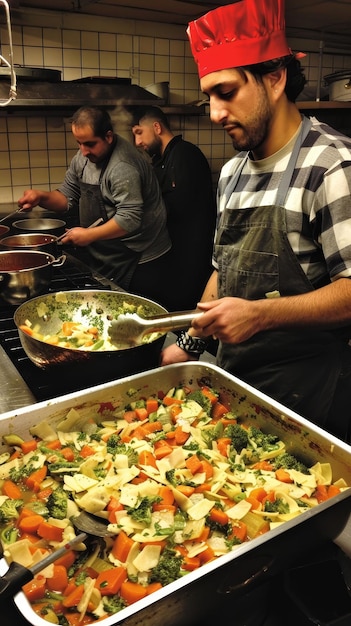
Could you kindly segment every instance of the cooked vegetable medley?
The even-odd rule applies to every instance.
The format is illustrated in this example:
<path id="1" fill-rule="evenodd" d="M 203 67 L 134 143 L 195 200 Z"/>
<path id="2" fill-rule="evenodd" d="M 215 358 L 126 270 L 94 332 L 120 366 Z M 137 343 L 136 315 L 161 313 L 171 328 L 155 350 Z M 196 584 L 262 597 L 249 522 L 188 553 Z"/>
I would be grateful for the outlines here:
<path id="1" fill-rule="evenodd" d="M 113 536 L 102 539 L 88 539 L 34 577 L 23 589 L 35 612 L 49 622 L 64 625 L 91 624 L 107 617 L 210 561 L 265 533 L 347 488 L 344 479 L 333 483 L 330 463 L 318 463 L 309 468 L 287 451 L 283 442 L 275 436 L 243 422 L 225 406 L 216 390 L 204 386 L 195 390 L 184 387 L 171 389 L 156 396 L 142 398 L 134 389 L 130 391 L 130 403 L 121 410 L 108 403 L 102 405 L 89 417 L 72 408 L 54 429 L 48 422 L 41 422 L 31 429 L 31 439 L 25 440 L 13 433 L 2 437 L 11 450 L 0 455 L 0 526 L 2 546 L 8 562 L 17 561 L 28 567 L 43 558 L 47 552 L 66 544 L 76 533 L 72 520 L 82 509 L 105 521 Z"/>
<path id="2" fill-rule="evenodd" d="M 30 336 L 37 340 L 62 348 L 87 351 L 103 351 L 118 350 L 119 346 L 110 342 L 108 332 L 109 321 L 116 319 L 122 314 L 131 314 L 136 313 L 143 318 L 147 316 L 143 305 L 137 305 L 130 303 L 124 302 L 121 306 L 117 307 L 110 316 L 106 314 L 104 309 L 99 310 L 87 305 L 85 309 L 80 310 L 77 314 L 77 319 L 72 319 L 72 314 L 69 315 L 65 312 L 62 318 L 60 326 L 53 332 L 48 333 L 43 331 L 45 325 L 34 324 L 29 319 L 19 326 L 20 330 Z M 45 302 L 41 302 L 38 308 L 38 313 L 39 317 L 43 317 L 50 316 L 50 309 L 46 306 Z M 155 332 L 145 335 L 142 339 L 142 343 L 149 343 L 160 337 L 162 333 Z M 56 294 L 58 298 L 60 294 Z"/>

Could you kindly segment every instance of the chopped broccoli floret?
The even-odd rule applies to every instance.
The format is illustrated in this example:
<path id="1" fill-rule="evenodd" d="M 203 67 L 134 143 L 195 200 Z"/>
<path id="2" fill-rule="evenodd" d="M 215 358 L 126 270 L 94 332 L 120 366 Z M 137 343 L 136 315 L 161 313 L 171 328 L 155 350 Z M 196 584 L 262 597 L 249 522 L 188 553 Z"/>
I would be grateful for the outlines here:
<path id="1" fill-rule="evenodd" d="M 276 435 L 262 432 L 261 430 L 254 426 L 250 426 L 248 430 L 248 435 L 250 439 L 254 441 L 257 447 L 261 448 L 266 451 L 272 450 L 277 448 L 279 439 Z"/>
<path id="2" fill-rule="evenodd" d="M 290 509 L 288 503 L 283 501 L 281 498 L 278 498 L 272 502 L 268 500 L 265 501 L 264 507 L 264 511 L 267 512 L 277 512 L 281 514 L 288 514 Z"/>
<path id="3" fill-rule="evenodd" d="M 247 447 L 249 439 L 247 431 L 243 427 L 238 424 L 229 424 L 224 430 L 224 436 L 231 438 L 231 446 L 239 453 L 242 449 Z"/>
<path id="4" fill-rule="evenodd" d="M 196 402 L 201 406 L 208 416 L 210 416 L 211 412 L 212 405 L 210 399 L 205 395 L 204 395 L 200 389 L 199 389 L 189 393 L 186 397 L 186 400 L 192 400 Z"/>
<path id="5" fill-rule="evenodd" d="M 153 497 L 146 496 L 141 498 L 136 507 L 126 507 L 127 513 L 136 521 L 142 522 L 149 526 L 151 522 L 152 504 L 160 502 L 161 498 L 157 496 Z"/>
<path id="6" fill-rule="evenodd" d="M 151 569 L 150 578 L 150 582 L 160 582 L 164 586 L 180 578 L 181 574 L 180 568 L 184 557 L 177 555 L 175 551 L 168 548 L 166 548 L 161 555 L 158 563 L 155 567 Z"/>
<path id="7" fill-rule="evenodd" d="M 50 516 L 58 519 L 62 519 L 66 518 L 67 514 L 67 508 L 68 498 L 66 493 L 63 488 L 59 487 L 49 495 L 47 502 L 47 506 Z"/>
<path id="8" fill-rule="evenodd" d="M 128 457 L 128 466 L 130 467 L 138 462 L 138 454 L 136 450 L 122 442 L 118 435 L 112 434 L 108 439 L 106 443 L 107 448 L 107 452 L 114 456 L 118 454 L 124 455 Z"/>
<path id="9" fill-rule="evenodd" d="M 168 482 L 173 486 L 175 487 L 179 484 L 179 480 L 176 478 L 175 473 L 175 469 L 173 468 L 171 469 L 166 471 L 165 473 L 165 477 Z"/>
<path id="10" fill-rule="evenodd" d="M 110 614 L 114 614 L 119 612 L 121 610 L 126 607 L 126 603 L 118 594 L 111 596 L 104 596 L 102 599 L 103 607 L 106 612 Z"/>
<path id="11" fill-rule="evenodd" d="M 23 504 L 23 500 L 19 499 L 15 499 L 7 498 L 0 507 L 0 523 L 4 523 L 9 521 L 13 519 L 18 519 L 19 515 L 18 510 Z"/>
<path id="12" fill-rule="evenodd" d="M 275 470 L 280 468 L 289 469 L 293 469 L 300 472 L 304 474 L 310 474 L 310 471 L 305 464 L 300 461 L 294 456 L 286 452 L 279 455 L 273 460 Z"/>

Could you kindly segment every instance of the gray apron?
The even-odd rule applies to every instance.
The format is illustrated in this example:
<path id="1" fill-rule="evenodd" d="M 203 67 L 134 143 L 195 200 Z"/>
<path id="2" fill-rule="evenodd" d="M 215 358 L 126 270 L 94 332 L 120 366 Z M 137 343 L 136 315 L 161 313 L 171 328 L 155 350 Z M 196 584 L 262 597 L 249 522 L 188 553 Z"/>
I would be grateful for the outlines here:
<path id="1" fill-rule="evenodd" d="M 332 331 L 314 330 L 310 328 L 305 330 L 296 329 L 267 331 L 259 333 L 241 344 L 220 344 L 217 356 L 218 365 L 316 423 L 326 427 L 334 396 L 345 360 L 349 365 L 351 351 L 348 347 L 349 328 Z M 288 241 L 286 224 L 285 199 L 295 167 L 300 148 L 311 127 L 311 120 L 304 118 L 300 134 L 295 144 L 287 169 L 284 173 L 278 191 L 275 205 L 233 210 L 226 208 L 221 220 L 216 241 L 216 251 L 219 269 L 218 296 L 234 296 L 251 300 L 264 298 L 269 294 L 276 291 L 282 296 L 296 295 L 309 292 L 322 285 L 312 285 L 303 271 Z M 236 186 L 240 175 L 241 169 L 231 181 L 226 191 L 228 200 Z"/>
<path id="2" fill-rule="evenodd" d="M 120 238 L 108 239 L 110 240 L 97 241 L 90 244 L 88 248 L 94 269 L 113 281 L 127 291 L 138 264 L 141 254 L 129 249 L 125 243 Z M 80 225 L 85 228 L 101 217 L 106 222 L 108 218 L 100 187 L 101 180 L 106 167 L 101 172 L 99 179 L 99 184 L 89 184 L 84 182 L 80 179 L 79 183 L 80 187 L 80 194 L 79 213 Z"/>

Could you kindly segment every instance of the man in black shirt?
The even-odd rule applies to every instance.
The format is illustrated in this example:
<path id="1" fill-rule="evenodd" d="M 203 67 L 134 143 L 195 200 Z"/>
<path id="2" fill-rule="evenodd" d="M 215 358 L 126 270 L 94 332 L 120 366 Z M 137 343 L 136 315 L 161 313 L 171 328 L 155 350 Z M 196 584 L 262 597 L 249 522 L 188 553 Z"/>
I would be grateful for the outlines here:
<path id="1" fill-rule="evenodd" d="M 144 149 L 150 157 L 161 188 L 167 211 L 167 224 L 172 243 L 172 249 L 168 258 L 170 262 L 168 283 L 165 287 L 165 297 L 170 311 L 191 309 L 196 307 L 208 279 L 213 270 L 211 262 L 213 241 L 216 219 L 216 210 L 211 171 L 206 158 L 197 146 L 172 133 L 168 120 L 162 110 L 154 106 L 132 108 L 132 130 L 136 146 Z"/>

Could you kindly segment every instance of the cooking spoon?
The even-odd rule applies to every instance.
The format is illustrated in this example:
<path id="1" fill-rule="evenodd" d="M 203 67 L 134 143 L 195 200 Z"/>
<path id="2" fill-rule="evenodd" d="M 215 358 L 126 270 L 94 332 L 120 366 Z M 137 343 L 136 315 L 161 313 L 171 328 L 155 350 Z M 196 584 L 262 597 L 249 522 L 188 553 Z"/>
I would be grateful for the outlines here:
<path id="1" fill-rule="evenodd" d="M 25 211 L 25 210 L 20 208 L 15 211 L 0 219 L 0 223 L 12 217 L 18 213 L 26 212 Z"/>
<path id="2" fill-rule="evenodd" d="M 189 310 L 191 311 L 175 312 L 158 315 L 147 318 L 141 318 L 137 313 L 127 314 L 129 313 L 119 315 L 117 319 L 112 320 L 108 330 L 109 338 L 111 343 L 119 348 L 128 347 L 140 344 L 144 336 L 153 332 L 165 332 L 184 328 L 190 325 L 192 321 L 204 313 L 198 310 Z"/>
<path id="3" fill-rule="evenodd" d="M 22 586 L 31 580 L 39 572 L 65 554 L 76 544 L 84 541 L 90 536 L 104 537 L 111 536 L 116 533 L 110 533 L 107 529 L 107 523 L 96 517 L 83 511 L 79 515 L 72 519 L 73 524 L 77 530 L 82 531 L 78 535 L 69 541 L 63 546 L 54 551 L 30 567 L 26 567 L 14 561 L 10 565 L 8 569 L 4 575 L 0 577 L 0 601 L 14 595 L 21 590 Z"/>

